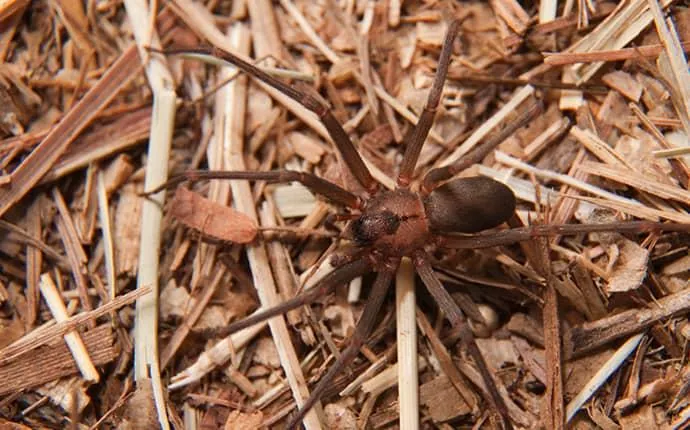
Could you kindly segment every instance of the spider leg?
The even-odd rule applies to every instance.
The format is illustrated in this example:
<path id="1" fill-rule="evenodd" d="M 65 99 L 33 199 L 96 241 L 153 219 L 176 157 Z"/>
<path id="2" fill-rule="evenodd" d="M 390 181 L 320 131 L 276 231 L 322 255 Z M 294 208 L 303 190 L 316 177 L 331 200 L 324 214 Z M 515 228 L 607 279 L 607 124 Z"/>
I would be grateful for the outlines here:
<path id="1" fill-rule="evenodd" d="M 475 362 L 484 382 L 485 387 L 488 392 L 488 399 L 502 420 L 504 428 L 512 428 L 505 402 L 499 393 L 488 367 L 476 343 L 470 328 L 464 316 L 453 299 L 434 273 L 429 261 L 431 257 L 424 251 L 420 251 L 415 256 L 415 264 L 417 272 L 430 293 L 453 327 L 459 331 L 461 341 Z"/>
<path id="2" fill-rule="evenodd" d="M 541 237 L 559 235 L 573 235 L 596 232 L 640 233 L 655 232 L 690 232 L 690 224 L 653 222 L 647 221 L 628 222 L 597 224 L 572 224 L 534 225 L 495 232 L 485 232 L 466 236 L 446 234 L 437 236 L 437 240 L 440 246 L 448 248 L 463 249 L 474 249 L 505 245 L 532 240 L 536 237 Z"/>
<path id="3" fill-rule="evenodd" d="M 366 274 L 370 272 L 372 267 L 368 259 L 363 258 L 345 264 L 337 268 L 325 276 L 312 287 L 296 296 L 278 305 L 241 320 L 235 322 L 220 330 L 214 329 L 213 334 L 217 336 L 226 336 L 276 316 L 284 314 L 289 311 L 298 307 L 309 304 L 326 295 L 335 289 L 339 285 L 345 284 L 353 279 Z"/>
<path id="4" fill-rule="evenodd" d="M 428 135 L 436 114 L 436 110 L 440 101 L 448 70 L 452 50 L 453 42 L 457 35 L 459 26 L 459 21 L 453 21 L 450 25 L 446 34 L 438 63 L 436 74 L 429 93 L 426 104 L 415 127 L 405 136 L 406 149 L 401 164 L 400 170 L 397 181 L 399 186 L 408 186 L 412 177 L 416 165 L 423 145 Z"/>
<path id="5" fill-rule="evenodd" d="M 540 101 L 531 105 L 529 109 L 521 114 L 513 121 L 495 135 L 476 147 L 471 151 L 452 164 L 446 166 L 435 168 L 429 171 L 424 178 L 421 190 L 423 194 L 428 194 L 441 183 L 452 178 L 469 167 L 479 162 L 484 158 L 496 147 L 515 132 L 527 124 L 538 114 L 543 110 L 543 105 Z"/>
<path id="6" fill-rule="evenodd" d="M 192 182 L 204 180 L 218 179 L 261 180 L 272 183 L 299 182 L 313 192 L 322 196 L 334 203 L 353 208 L 358 208 L 362 205 L 360 198 L 341 187 L 329 181 L 323 179 L 311 173 L 287 170 L 265 171 L 261 172 L 253 171 L 220 171 L 190 170 L 174 177 L 163 184 L 143 194 L 147 196 L 186 181 Z"/>
<path id="7" fill-rule="evenodd" d="M 529 263 L 546 281 L 542 294 L 544 302 L 542 309 L 543 323 L 543 332 L 545 349 L 546 391 L 545 397 L 548 403 L 544 414 L 543 421 L 548 428 L 563 428 L 565 421 L 565 415 L 563 384 L 563 365 L 562 330 L 558 302 L 558 294 L 560 281 L 554 274 L 550 258 L 549 237 L 542 236 L 526 242 L 519 243 Z M 507 222 L 512 228 L 519 228 L 525 226 L 518 215 L 514 214 Z"/>
<path id="8" fill-rule="evenodd" d="M 317 403 L 339 373 L 354 360 L 367 339 L 372 330 L 392 280 L 395 269 L 379 272 L 373 285 L 372 290 L 363 310 L 362 315 L 356 326 L 355 331 L 351 339 L 350 343 L 320 380 L 312 391 L 309 398 L 305 403 L 289 421 L 286 428 L 291 429 L 296 428 L 309 410 Z"/>
<path id="9" fill-rule="evenodd" d="M 320 97 L 302 91 L 292 87 L 242 59 L 230 52 L 217 48 L 191 48 L 193 49 L 170 50 L 162 52 L 169 55 L 182 54 L 196 54 L 213 56 L 231 64 L 251 76 L 275 88 L 316 114 L 320 119 L 328 131 L 344 161 L 358 182 L 369 192 L 374 192 L 378 185 L 369 171 L 353 143 L 328 106 Z"/>

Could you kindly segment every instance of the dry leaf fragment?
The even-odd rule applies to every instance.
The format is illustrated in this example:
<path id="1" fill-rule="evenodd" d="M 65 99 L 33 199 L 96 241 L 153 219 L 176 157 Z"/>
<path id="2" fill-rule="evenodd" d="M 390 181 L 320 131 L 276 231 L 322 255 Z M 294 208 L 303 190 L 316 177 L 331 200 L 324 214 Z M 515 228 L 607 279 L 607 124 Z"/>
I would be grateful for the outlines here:
<path id="1" fill-rule="evenodd" d="M 469 414 L 471 411 L 469 407 L 452 384 L 447 376 L 440 376 L 420 386 L 420 400 L 427 408 L 432 420 L 437 423 L 448 421 Z"/>
<path id="2" fill-rule="evenodd" d="M 119 426 L 120 428 L 129 429 L 159 428 L 156 411 L 153 399 L 153 390 L 150 380 L 146 379 L 137 383 L 137 388 L 129 398 L 125 404 L 123 415 L 125 416 Z"/>
<path id="3" fill-rule="evenodd" d="M 640 408 L 635 410 L 630 414 L 621 416 L 619 420 L 622 430 L 636 430 L 640 429 L 651 430 L 660 428 L 657 424 L 652 406 L 644 405 Z"/>
<path id="4" fill-rule="evenodd" d="M 662 274 L 667 275 L 678 275 L 685 272 L 690 272 L 690 254 L 685 256 L 675 261 L 670 263 L 663 267 Z"/>
<path id="5" fill-rule="evenodd" d="M 258 363 L 273 369 L 276 369 L 280 367 L 280 361 L 276 347 L 276 346 L 272 339 L 264 337 L 265 338 L 258 339 L 254 357 L 254 362 Z"/>
<path id="6" fill-rule="evenodd" d="M 609 294 L 620 292 L 627 292 L 638 288 L 646 276 L 649 257 L 649 251 L 630 240 L 626 239 L 622 239 L 618 244 L 619 251 L 620 255 L 616 265 L 613 269 L 606 289 Z"/>
<path id="7" fill-rule="evenodd" d="M 249 243 L 255 238 L 258 230 L 253 220 L 246 215 L 230 207 L 219 204 L 203 197 L 181 186 L 176 191 L 171 207 L 171 213 L 177 220 L 188 227 L 200 231 L 203 235 L 222 240 L 238 243 Z"/>
<path id="8" fill-rule="evenodd" d="M 357 428 L 357 418 L 347 404 L 347 399 L 345 399 L 340 401 L 328 404 L 324 408 L 325 419 L 328 426 L 327 428 L 336 429 L 348 429 Z"/>
<path id="9" fill-rule="evenodd" d="M 305 217 L 314 211 L 316 206 L 316 199 L 312 193 L 305 187 L 297 182 L 293 182 L 288 185 L 279 185 L 275 187 L 274 196 L 279 213 L 284 218 Z"/>
<path id="10" fill-rule="evenodd" d="M 409 68 L 412 63 L 414 55 L 416 48 L 417 36 L 416 32 L 410 31 L 406 32 L 400 37 L 396 39 L 396 45 L 398 53 L 400 60 L 400 66 L 404 69 Z"/>
<path id="11" fill-rule="evenodd" d="M 245 430 L 260 428 L 263 421 L 263 413 L 260 411 L 255 411 L 251 413 L 245 413 L 235 410 L 230 413 L 225 423 L 224 430 Z"/>
<path id="12" fill-rule="evenodd" d="M 34 391 L 49 398 L 54 404 L 58 405 L 67 411 L 71 410 L 75 410 L 81 413 L 90 403 L 91 399 L 87 391 L 88 386 L 83 379 L 76 377 L 71 377 L 50 382 L 45 384 Z"/>
<path id="13" fill-rule="evenodd" d="M 177 286 L 175 282 L 171 281 L 165 287 L 162 291 L 160 297 L 160 316 L 163 321 L 169 321 L 174 318 L 181 318 L 185 316 L 188 309 L 194 305 L 190 301 L 190 296 L 187 290 L 183 287 Z"/>
<path id="14" fill-rule="evenodd" d="M 355 319 L 352 311 L 352 307 L 342 301 L 338 300 L 338 302 L 325 308 L 323 316 L 324 320 L 331 321 L 331 332 L 338 336 L 344 337 L 353 332 L 355 327 Z"/>
<path id="15" fill-rule="evenodd" d="M 643 91 L 643 86 L 630 74 L 620 70 L 617 70 L 602 76 L 602 81 L 610 87 L 616 90 L 629 99 L 636 102 L 639 101 Z"/>
<path id="16" fill-rule="evenodd" d="M 133 183 L 128 183 L 121 188 L 119 199 L 115 211 L 113 226 L 113 236 L 118 239 L 114 241 L 115 245 L 116 267 L 119 275 L 124 274 L 134 276 L 137 270 L 140 234 L 140 217 L 142 204 L 142 200 L 137 191 L 137 185 Z"/>
<path id="17" fill-rule="evenodd" d="M 289 132 L 285 137 L 287 141 L 291 144 L 295 152 L 302 158 L 312 164 L 318 164 L 326 151 L 323 145 L 315 138 L 306 134 L 299 132 Z"/>
<path id="18" fill-rule="evenodd" d="M 122 186 L 123 186 L 134 171 L 134 167 L 129 156 L 125 154 L 119 154 L 113 161 L 109 163 L 107 167 L 104 171 L 104 182 L 107 194 L 109 195 Z"/>
<path id="19" fill-rule="evenodd" d="M 231 316 L 223 306 L 207 306 L 199 318 L 194 326 L 194 330 L 208 330 L 219 329 L 226 326 L 231 319 Z"/>
<path id="20" fill-rule="evenodd" d="M 418 41 L 424 44 L 435 46 L 441 46 L 447 30 L 447 24 L 443 22 L 428 23 L 422 22 L 418 22 L 416 25 L 416 36 Z"/>

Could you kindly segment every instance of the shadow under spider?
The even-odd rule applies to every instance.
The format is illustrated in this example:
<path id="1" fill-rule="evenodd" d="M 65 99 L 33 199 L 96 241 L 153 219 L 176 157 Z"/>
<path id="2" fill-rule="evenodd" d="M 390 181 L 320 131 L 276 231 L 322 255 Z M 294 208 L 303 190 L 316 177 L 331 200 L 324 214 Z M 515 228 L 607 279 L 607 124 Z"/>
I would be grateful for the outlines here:
<path id="1" fill-rule="evenodd" d="M 319 281 L 309 290 L 272 308 L 230 325 L 222 332 L 226 335 L 312 302 L 329 293 L 337 286 L 370 272 L 377 273 L 371 292 L 349 344 L 316 385 L 305 403 L 290 419 L 287 428 L 295 428 L 321 397 L 334 379 L 356 356 L 371 332 L 401 258 L 410 257 L 414 262 L 417 273 L 468 351 L 483 378 L 486 390 L 485 397 L 500 418 L 504 428 L 512 428 L 507 409 L 473 336 L 463 311 L 472 319 L 484 321 L 476 307 L 465 306 L 462 311 L 438 279 L 431 266 L 431 257 L 423 247 L 432 242 L 443 248 L 472 249 L 529 241 L 537 237 L 557 235 L 570 235 L 596 231 L 644 232 L 649 231 L 689 231 L 690 225 L 666 223 L 638 222 L 585 225 L 548 225 L 522 226 L 515 215 L 516 199 L 509 187 L 492 179 L 483 177 L 455 178 L 457 174 L 481 160 L 501 142 L 527 123 L 541 111 L 541 103 L 534 104 L 500 132 L 451 165 L 433 169 L 424 176 L 419 191 L 411 190 L 410 185 L 420 152 L 432 126 L 447 74 L 453 42 L 458 32 L 458 21 L 449 26 L 442 48 L 435 77 L 425 106 L 418 122 L 404 138 L 405 148 L 395 191 L 382 190 L 367 168 L 356 148 L 326 103 L 320 96 L 294 88 L 230 53 L 216 48 L 189 49 L 162 52 L 166 54 L 191 54 L 212 55 L 233 65 L 249 75 L 274 87 L 317 114 L 329 133 L 345 163 L 365 192 L 362 197 L 311 173 L 285 170 L 261 172 L 253 171 L 187 171 L 146 194 L 151 194 L 182 182 L 215 179 L 259 180 L 276 183 L 296 181 L 335 204 L 349 209 L 353 215 L 343 235 L 354 243 L 356 251 L 341 258 L 334 270 Z M 507 222 L 513 229 L 484 232 Z"/>

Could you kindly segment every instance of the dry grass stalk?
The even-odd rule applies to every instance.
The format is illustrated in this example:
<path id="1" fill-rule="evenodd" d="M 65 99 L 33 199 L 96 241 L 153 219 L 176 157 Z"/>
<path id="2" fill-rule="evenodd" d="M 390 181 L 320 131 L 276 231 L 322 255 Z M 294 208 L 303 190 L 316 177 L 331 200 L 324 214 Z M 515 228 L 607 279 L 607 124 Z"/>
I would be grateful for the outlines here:
<path id="1" fill-rule="evenodd" d="M 164 193 L 159 193 L 143 203 L 141 229 L 141 237 L 137 278 L 137 288 L 152 286 L 152 294 L 137 300 L 135 331 L 135 379 L 142 387 L 150 381 L 159 424 L 165 430 L 169 427 L 159 366 L 158 347 L 158 328 L 159 266 L 158 255 L 161 248 L 161 237 L 162 205 L 164 201 Z M 153 106 L 148 151 L 149 161 L 147 165 L 144 187 L 150 189 L 167 180 L 168 162 L 176 109 L 176 96 L 173 89 L 173 80 L 164 58 L 149 58 L 145 68 L 145 73 L 153 93 Z M 140 0 L 126 0 L 125 5 L 141 58 L 147 58 L 145 46 L 160 48 L 159 36 L 151 23 L 155 22 L 152 17 L 159 11 L 150 11 L 147 4 Z"/>
<path id="2" fill-rule="evenodd" d="M 411 260 L 405 260 L 398 270 L 396 277 L 396 319 L 398 354 L 399 359 L 398 386 L 399 395 L 400 425 L 401 429 L 414 429 L 418 427 L 419 419 L 419 400 L 418 396 L 419 384 L 417 375 L 418 361 L 416 327 L 416 301 L 414 279 L 414 272 Z"/>
<path id="3" fill-rule="evenodd" d="M 87 381 L 94 383 L 99 381 L 99 375 L 87 352 L 84 344 L 77 332 L 72 331 L 64 335 L 65 341 L 72 354 L 78 368 L 83 378 Z M 52 279 L 49 274 L 42 274 L 40 282 L 40 289 L 43 296 L 55 319 L 58 323 L 66 321 L 68 318 L 67 310 L 62 300 Z"/>
<path id="4" fill-rule="evenodd" d="M 222 89 L 219 93 L 224 97 L 223 109 L 235 109 L 223 112 L 226 127 L 223 131 L 227 153 L 229 156 L 224 167 L 234 170 L 245 170 L 245 165 L 241 155 L 243 146 L 241 139 L 232 138 L 241 134 L 244 127 L 244 117 L 236 112 L 244 112 L 242 93 L 246 90 L 246 79 L 238 79 L 235 84 L 229 87 L 226 94 Z M 308 389 L 287 330 L 283 317 L 276 317 L 268 321 L 282 363 L 292 390 L 299 404 L 305 401 L 308 394 Z M 268 257 L 263 245 L 258 244 L 248 246 L 247 251 L 254 280 L 262 304 L 266 307 L 275 306 L 279 301 L 269 264 Z M 233 196 L 237 208 L 254 219 L 258 224 L 258 218 L 249 185 L 245 182 L 234 181 L 231 185 L 233 189 Z M 248 51 L 249 34 L 242 25 L 238 25 L 233 30 L 231 38 L 240 51 Z M 321 428 L 316 409 L 305 417 L 305 426 L 310 429 Z M 245 82 L 243 86 L 234 86 L 243 81 Z"/>

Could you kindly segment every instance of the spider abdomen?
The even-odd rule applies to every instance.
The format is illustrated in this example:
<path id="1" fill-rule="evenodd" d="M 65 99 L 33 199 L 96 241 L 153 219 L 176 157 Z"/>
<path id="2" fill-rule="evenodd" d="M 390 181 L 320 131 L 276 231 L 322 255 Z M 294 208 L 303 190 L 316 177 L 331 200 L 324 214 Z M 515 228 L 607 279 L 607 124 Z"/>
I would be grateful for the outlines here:
<path id="1" fill-rule="evenodd" d="M 498 226 L 509 219 L 515 211 L 516 203 L 515 197 L 511 189 L 502 183 L 486 177 L 467 177 L 454 179 L 433 190 L 424 201 L 425 209 L 431 231 L 443 232 L 474 233 Z"/>

